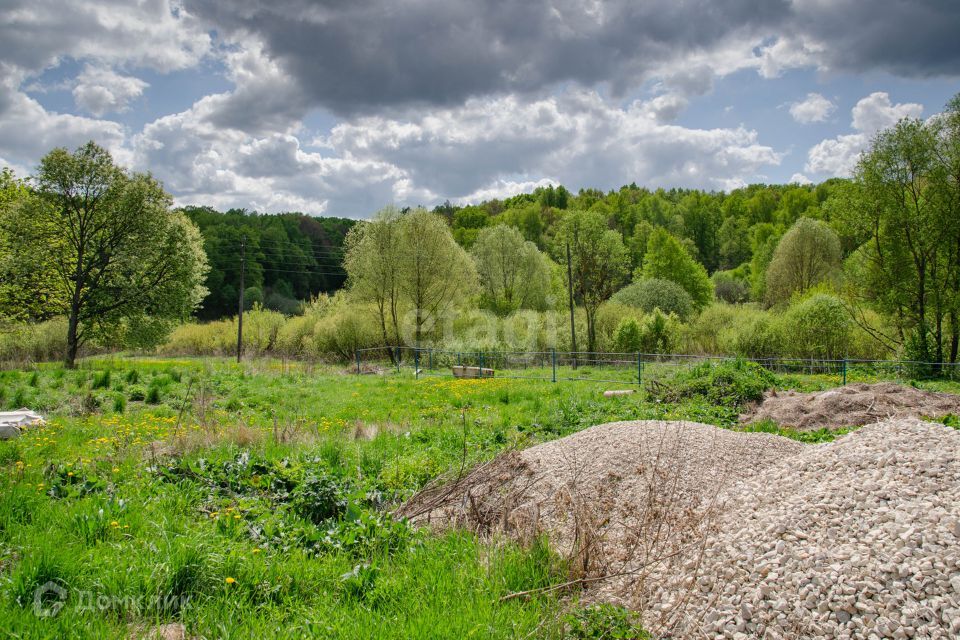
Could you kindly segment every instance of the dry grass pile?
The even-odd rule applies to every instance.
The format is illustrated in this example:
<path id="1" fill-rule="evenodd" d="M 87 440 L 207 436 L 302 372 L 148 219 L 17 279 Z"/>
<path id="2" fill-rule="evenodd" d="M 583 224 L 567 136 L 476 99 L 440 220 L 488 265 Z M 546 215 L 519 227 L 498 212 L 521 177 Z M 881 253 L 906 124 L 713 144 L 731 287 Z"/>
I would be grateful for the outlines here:
<path id="1" fill-rule="evenodd" d="M 825 391 L 812 393 L 800 393 L 791 391 L 767 392 L 762 402 L 754 409 L 741 417 L 742 422 L 752 422 L 769 419 L 780 425 L 807 430 L 863 425 L 892 418 L 915 417 L 928 417 L 937 418 L 950 414 L 960 413 L 960 396 L 947 393 L 927 391 L 894 383 L 865 384 L 858 383 Z"/>

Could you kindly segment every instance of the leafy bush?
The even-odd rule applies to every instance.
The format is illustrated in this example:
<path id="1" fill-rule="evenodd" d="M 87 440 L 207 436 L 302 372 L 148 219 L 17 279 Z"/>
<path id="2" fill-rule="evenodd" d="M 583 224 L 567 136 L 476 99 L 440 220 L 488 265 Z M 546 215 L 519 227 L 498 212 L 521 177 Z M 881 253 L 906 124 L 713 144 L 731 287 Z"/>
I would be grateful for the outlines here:
<path id="1" fill-rule="evenodd" d="M 7 329 L 0 327 L 0 361 L 21 362 L 29 362 L 52 361 L 62 358 L 66 351 L 66 344 L 67 322 L 66 318 L 55 318 L 44 322 L 13 325 Z"/>
<path id="2" fill-rule="evenodd" d="M 845 357 L 851 344 L 852 322 L 848 313 L 839 299 L 834 295 L 819 293 L 792 305 L 784 316 L 784 328 L 785 350 L 795 357 L 837 359 Z"/>
<path id="3" fill-rule="evenodd" d="M 777 357 L 783 355 L 784 339 L 781 322 L 769 312 L 757 310 L 745 317 L 735 331 L 734 348 L 737 355 L 756 358 L 769 357 Z"/>
<path id="4" fill-rule="evenodd" d="M 716 362 L 710 361 L 699 364 L 688 370 L 678 372 L 666 380 L 661 382 L 655 380 L 647 383 L 646 390 L 650 398 L 658 401 L 673 402 L 700 397 L 713 404 L 740 407 L 748 403 L 760 401 L 765 391 L 776 386 L 778 382 L 776 376 L 758 364 L 740 359 Z"/>
<path id="5" fill-rule="evenodd" d="M 612 301 L 625 305 L 637 308 L 647 313 L 652 313 L 656 308 L 666 314 L 673 314 L 682 319 L 689 317 L 694 305 L 692 297 L 683 287 L 672 281 L 660 278 L 645 278 L 627 286 L 619 291 L 612 297 Z"/>
<path id="6" fill-rule="evenodd" d="M 737 304 L 747 302 L 750 294 L 750 284 L 748 279 L 741 279 L 736 276 L 737 270 L 731 271 L 717 271 L 711 277 L 714 287 L 716 298 L 721 301 L 733 304 Z"/>

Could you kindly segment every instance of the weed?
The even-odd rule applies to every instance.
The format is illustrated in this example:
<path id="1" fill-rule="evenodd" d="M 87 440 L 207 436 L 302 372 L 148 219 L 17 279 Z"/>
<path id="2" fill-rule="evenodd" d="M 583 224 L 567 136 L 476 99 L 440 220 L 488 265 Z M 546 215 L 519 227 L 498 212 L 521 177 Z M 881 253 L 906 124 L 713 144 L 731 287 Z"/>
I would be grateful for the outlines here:
<path id="1" fill-rule="evenodd" d="M 91 387 L 93 389 L 105 389 L 109 388 L 111 381 L 111 375 L 110 370 L 104 370 L 95 373 L 92 380 Z"/>
<path id="2" fill-rule="evenodd" d="M 574 609 L 564 617 L 565 629 L 564 640 L 639 640 L 651 638 L 643 629 L 638 622 L 636 614 L 624 608 L 608 604 L 600 604 L 592 606 Z"/>
<path id="3" fill-rule="evenodd" d="M 144 400 L 148 404 L 156 405 L 160 403 L 161 397 L 161 390 L 159 386 L 151 385 L 147 390 Z"/>

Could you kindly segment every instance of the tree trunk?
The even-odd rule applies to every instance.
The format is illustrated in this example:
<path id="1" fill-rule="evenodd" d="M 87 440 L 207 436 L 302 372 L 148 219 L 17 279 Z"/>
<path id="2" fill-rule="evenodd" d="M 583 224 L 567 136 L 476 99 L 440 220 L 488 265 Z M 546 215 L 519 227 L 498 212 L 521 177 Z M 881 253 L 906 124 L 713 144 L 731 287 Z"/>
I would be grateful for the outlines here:
<path id="1" fill-rule="evenodd" d="M 67 350 L 64 363 L 68 369 L 74 369 L 76 365 L 76 360 L 79 348 L 78 337 L 78 326 L 79 304 L 72 304 L 68 322 L 67 345 Z"/>
<path id="2" fill-rule="evenodd" d="M 958 327 L 958 319 L 956 311 L 952 311 L 949 315 L 951 337 L 950 354 L 950 363 L 957 363 L 958 351 L 958 347 L 960 347 L 960 327 Z"/>
<path id="3" fill-rule="evenodd" d="M 591 355 L 595 350 L 595 315 L 596 309 L 586 308 L 587 322 L 588 351 Z"/>

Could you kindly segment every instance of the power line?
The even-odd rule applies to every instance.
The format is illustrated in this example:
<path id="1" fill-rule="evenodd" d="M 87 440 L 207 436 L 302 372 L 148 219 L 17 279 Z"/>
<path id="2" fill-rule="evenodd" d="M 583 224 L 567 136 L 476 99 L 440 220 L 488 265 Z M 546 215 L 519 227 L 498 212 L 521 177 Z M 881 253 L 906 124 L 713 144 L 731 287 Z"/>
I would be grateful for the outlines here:
<path id="1" fill-rule="evenodd" d="M 277 273 L 292 273 L 306 275 L 317 275 L 343 277 L 347 275 L 345 271 L 335 272 L 326 272 L 307 270 L 284 269 L 268 267 L 261 267 L 262 271 Z"/>

